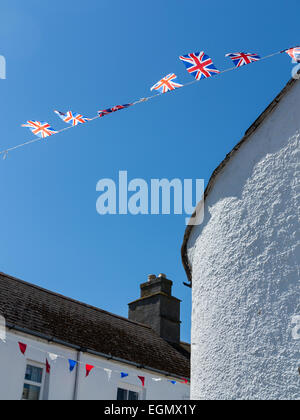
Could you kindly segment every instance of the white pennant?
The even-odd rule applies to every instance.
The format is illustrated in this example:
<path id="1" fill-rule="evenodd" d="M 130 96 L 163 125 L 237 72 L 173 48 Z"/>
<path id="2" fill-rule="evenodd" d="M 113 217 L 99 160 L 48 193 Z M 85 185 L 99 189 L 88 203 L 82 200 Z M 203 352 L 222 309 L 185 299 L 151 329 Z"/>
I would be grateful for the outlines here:
<path id="1" fill-rule="evenodd" d="M 161 381 L 163 380 L 160 378 L 152 378 L 153 381 L 158 381 L 156 382 Z"/>
<path id="2" fill-rule="evenodd" d="M 110 381 L 112 372 L 112 370 L 104 368 L 104 370 L 107 374 L 108 378 L 108 381 Z"/>
<path id="3" fill-rule="evenodd" d="M 53 361 L 57 360 L 58 357 L 59 356 L 53 353 L 47 353 L 49 354 L 49 358 Z"/>

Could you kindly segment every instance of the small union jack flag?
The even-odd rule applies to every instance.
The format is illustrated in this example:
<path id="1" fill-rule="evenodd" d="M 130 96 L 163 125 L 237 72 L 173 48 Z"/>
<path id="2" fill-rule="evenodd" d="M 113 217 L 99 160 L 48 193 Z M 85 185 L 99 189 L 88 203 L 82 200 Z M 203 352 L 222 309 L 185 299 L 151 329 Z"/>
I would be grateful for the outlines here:
<path id="1" fill-rule="evenodd" d="M 174 90 L 183 86 L 183 85 L 180 84 L 175 82 L 175 81 L 177 78 L 178 77 L 174 74 L 169 74 L 166 76 L 154 85 L 151 89 L 151 91 L 156 90 L 162 93 L 166 93 L 166 92 Z"/>
<path id="2" fill-rule="evenodd" d="M 258 54 L 254 54 L 250 53 L 238 52 L 240 53 L 230 53 L 225 55 L 225 56 L 230 58 L 234 63 L 236 67 L 241 67 L 241 66 L 249 64 L 253 62 L 259 61 L 261 58 Z"/>
<path id="3" fill-rule="evenodd" d="M 295 62 L 300 62 L 300 47 L 295 47 L 284 51 L 282 52 L 286 52 Z"/>
<path id="4" fill-rule="evenodd" d="M 26 127 L 30 129 L 32 132 L 33 133 L 39 137 L 44 138 L 45 138 L 52 135 L 57 133 L 57 131 L 53 130 L 48 123 L 44 122 L 34 121 L 31 120 L 26 122 L 28 123 L 22 124 L 22 127 Z"/>
<path id="5" fill-rule="evenodd" d="M 99 118 L 109 114 L 117 111 L 123 109 L 130 107 L 130 106 L 134 104 L 127 104 L 123 105 L 117 105 L 111 108 L 110 108 L 103 110 L 98 111 Z"/>
<path id="6" fill-rule="evenodd" d="M 65 122 L 72 125 L 72 126 L 76 126 L 81 123 L 85 123 L 91 119 L 84 117 L 80 114 L 69 111 L 65 113 L 55 110 L 54 112 Z"/>
<path id="7" fill-rule="evenodd" d="M 220 73 L 216 68 L 213 63 L 210 57 L 203 52 L 197 52 L 195 53 L 191 53 L 187 55 L 182 56 L 178 57 L 182 60 L 186 67 L 188 72 L 196 78 L 197 81 L 203 78 L 208 78 L 217 74 Z"/>

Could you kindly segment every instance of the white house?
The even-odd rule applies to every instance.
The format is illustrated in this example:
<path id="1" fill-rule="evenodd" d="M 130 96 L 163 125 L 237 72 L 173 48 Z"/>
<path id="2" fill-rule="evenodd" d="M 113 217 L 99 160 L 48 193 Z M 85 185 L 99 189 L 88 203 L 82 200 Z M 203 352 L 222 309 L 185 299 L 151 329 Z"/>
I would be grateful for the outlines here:
<path id="1" fill-rule="evenodd" d="M 7 275 L 0 273 L 0 313 L 3 326 L 5 320 L 6 328 L 1 328 L 0 341 L 0 400 L 7 400 L 175 400 L 189 399 L 189 346 L 185 343 L 181 343 L 176 326 L 180 326 L 178 307 L 178 300 L 171 295 L 172 282 L 163 275 L 150 277 L 149 281 L 141 285 L 142 297 L 130 305 L 129 320 L 38 287 Z M 162 317 L 163 307 L 176 304 L 172 316 Z M 146 318 L 148 326 L 132 319 L 143 317 L 143 312 L 147 313 Z M 171 325 L 171 332 L 166 339 L 164 328 L 166 322 Z M 153 316 L 149 318 L 149 306 Z"/>
<path id="2" fill-rule="evenodd" d="M 198 226 L 188 226 L 182 248 L 183 263 L 192 286 L 193 303 L 192 324 L 192 382 L 191 399 L 300 399 L 300 296 L 299 277 L 300 243 L 299 215 L 300 201 L 299 179 L 300 169 L 300 82 L 293 78 L 250 128 L 242 139 L 214 172 L 209 182 L 200 206 L 204 206 L 204 222 Z"/>

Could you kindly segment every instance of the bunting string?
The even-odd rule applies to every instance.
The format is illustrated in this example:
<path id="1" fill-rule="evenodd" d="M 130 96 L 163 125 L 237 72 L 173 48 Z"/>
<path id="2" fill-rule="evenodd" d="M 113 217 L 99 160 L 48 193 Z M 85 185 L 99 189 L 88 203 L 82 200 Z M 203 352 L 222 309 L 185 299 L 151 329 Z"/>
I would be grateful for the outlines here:
<path id="1" fill-rule="evenodd" d="M 185 64 L 188 73 L 194 76 L 195 80 L 185 83 L 184 85 L 177 83 L 177 77 L 174 73 L 170 73 L 154 85 L 150 91 L 158 91 L 155 94 L 135 100 L 134 102 L 124 105 L 118 105 L 114 107 L 99 111 L 97 115 L 91 118 L 84 117 L 80 114 L 75 114 L 70 111 L 63 113 L 59 111 L 54 111 L 63 121 L 71 125 L 56 131 L 52 129 L 48 123 L 41 123 L 38 121 L 29 121 L 21 126 L 28 127 L 38 137 L 1 151 L 0 154 L 4 161 L 7 157 L 8 153 L 40 141 L 47 137 L 59 134 L 84 123 L 91 122 L 104 116 L 122 109 L 137 105 L 161 96 L 164 94 L 173 92 L 177 90 L 197 83 L 204 78 L 208 78 L 212 76 L 220 75 L 238 69 L 246 64 L 250 64 L 259 61 L 265 60 L 286 52 L 295 62 L 300 62 L 300 47 L 294 47 L 280 51 L 261 57 L 257 54 L 245 53 L 236 53 L 226 54 L 226 57 L 230 58 L 236 65 L 221 71 L 217 70 L 212 61 L 204 52 L 187 54 L 178 58 Z"/>
<path id="2" fill-rule="evenodd" d="M 23 343 L 19 341 L 19 338 L 14 339 L 14 338 L 5 336 L 5 340 L 0 338 L 0 344 L 1 340 L 5 345 L 9 341 L 18 345 L 20 353 L 25 357 L 26 353 L 30 348 L 40 352 L 46 355 L 45 359 L 46 371 L 47 374 L 50 374 L 51 370 L 51 363 L 55 362 L 59 359 L 65 360 L 68 364 L 69 372 L 73 372 L 76 366 L 80 366 L 84 367 L 85 371 L 85 377 L 87 378 L 94 369 L 103 371 L 107 374 L 108 382 L 111 380 L 112 373 L 118 374 L 122 380 L 123 379 L 133 375 L 126 372 L 118 370 L 106 368 L 96 365 L 87 364 L 87 363 L 70 359 L 60 354 L 53 353 L 39 347 Z M 175 381 L 172 376 L 168 376 L 173 379 L 165 379 L 158 377 L 151 377 L 151 381 L 157 382 L 166 381 L 174 385 L 178 383 L 189 385 L 190 381 L 186 378 L 182 378 Z M 145 385 L 146 377 L 137 375 L 135 376 L 141 381 L 143 388 Z"/>

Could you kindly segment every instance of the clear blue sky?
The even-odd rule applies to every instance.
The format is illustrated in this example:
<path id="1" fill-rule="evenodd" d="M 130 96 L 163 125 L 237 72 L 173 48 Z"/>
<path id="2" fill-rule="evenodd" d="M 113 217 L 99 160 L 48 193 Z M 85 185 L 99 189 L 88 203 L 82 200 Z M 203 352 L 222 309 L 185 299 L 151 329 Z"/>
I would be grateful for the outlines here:
<path id="1" fill-rule="evenodd" d="M 127 170 L 130 178 L 142 178 L 149 182 L 153 178 L 204 178 L 206 183 L 214 169 L 242 136 L 244 132 L 290 78 L 292 65 L 288 55 L 283 55 L 207 80 L 165 96 L 69 131 L 11 154 L 6 161 L 0 162 L 0 232 L 0 270 L 41 286 L 127 317 L 127 303 L 139 297 L 139 285 L 151 273 L 166 273 L 174 282 L 174 295 L 182 300 L 182 340 L 190 341 L 191 291 L 182 284 L 186 279 L 179 254 L 185 227 L 185 216 L 101 216 L 96 213 L 96 182 L 102 178 L 117 178 L 118 171 Z M 1 150 L 32 138 L 31 132 L 19 126 L 28 119 L 50 122 L 54 128 L 62 128 L 64 123 L 55 116 L 53 110 L 74 110 L 93 117 L 97 110 L 136 99 L 149 94 L 149 88 L 164 75 L 175 72 L 181 82 L 192 81 L 177 56 L 204 49 L 220 70 L 231 66 L 224 53 L 240 51 L 257 52 L 264 55 L 299 44 L 299 0 L 274 1 L 266 0 L 243 2 L 236 0 L 209 2 L 198 0 L 129 1 L 80 0 L 2 0 L 0 15 L 0 53 L 7 59 L 7 80 L 0 80 L 0 105 L 1 113 L 0 138 Z"/>

